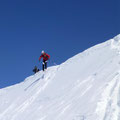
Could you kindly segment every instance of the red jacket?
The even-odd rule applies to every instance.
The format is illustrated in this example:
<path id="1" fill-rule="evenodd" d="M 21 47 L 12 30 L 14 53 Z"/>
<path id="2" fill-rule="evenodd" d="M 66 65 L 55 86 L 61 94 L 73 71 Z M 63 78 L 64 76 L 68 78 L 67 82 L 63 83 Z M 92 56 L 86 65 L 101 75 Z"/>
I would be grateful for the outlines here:
<path id="1" fill-rule="evenodd" d="M 50 55 L 49 55 L 46 53 L 42 54 L 39 58 L 39 62 L 42 57 L 44 59 L 42 60 L 48 61 L 46 60 L 50 59 Z"/>

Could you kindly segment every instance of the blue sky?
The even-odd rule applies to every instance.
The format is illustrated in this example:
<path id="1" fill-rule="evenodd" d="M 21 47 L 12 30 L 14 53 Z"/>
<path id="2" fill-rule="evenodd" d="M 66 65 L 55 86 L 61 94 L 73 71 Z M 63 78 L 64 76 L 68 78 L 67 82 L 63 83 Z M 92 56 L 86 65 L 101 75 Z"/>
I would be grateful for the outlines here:
<path id="1" fill-rule="evenodd" d="M 105 41 L 115 36 L 120 33 L 120 26 L 119 19 L 120 21 L 119 5 L 119 1 L 115 0 L 103 0 L 99 1 L 93 0 L 5 0 L 0 2 L 0 53 L 1 57 L 0 62 L 0 88 L 15 84 L 22 81 L 27 77 L 33 74 L 32 70 L 35 65 L 39 66 L 41 69 L 41 64 L 37 61 L 41 53 L 41 50 L 45 50 L 51 57 L 49 64 L 49 66 L 53 65 L 54 63 L 59 64 L 63 62 L 69 58 L 86 49 L 92 46 Z"/>

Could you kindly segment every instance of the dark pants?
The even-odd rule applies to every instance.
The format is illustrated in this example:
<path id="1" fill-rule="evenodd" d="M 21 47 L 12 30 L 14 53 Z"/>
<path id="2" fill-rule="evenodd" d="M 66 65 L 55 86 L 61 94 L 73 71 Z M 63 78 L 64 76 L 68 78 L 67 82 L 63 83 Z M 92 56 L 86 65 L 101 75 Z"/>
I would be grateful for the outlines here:
<path id="1" fill-rule="evenodd" d="M 43 60 L 43 65 L 42 63 L 43 72 L 46 68 L 47 70 L 47 61 Z"/>

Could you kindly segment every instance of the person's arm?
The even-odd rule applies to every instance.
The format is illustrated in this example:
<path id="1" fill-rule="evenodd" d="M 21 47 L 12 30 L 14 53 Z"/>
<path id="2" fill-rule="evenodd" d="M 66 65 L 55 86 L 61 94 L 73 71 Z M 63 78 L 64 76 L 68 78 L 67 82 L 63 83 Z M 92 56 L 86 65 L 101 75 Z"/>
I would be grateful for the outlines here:
<path id="1" fill-rule="evenodd" d="M 43 56 L 41 55 L 39 58 L 39 62 Z"/>
<path id="2" fill-rule="evenodd" d="M 46 54 L 47 58 L 50 59 L 50 55 Z"/>

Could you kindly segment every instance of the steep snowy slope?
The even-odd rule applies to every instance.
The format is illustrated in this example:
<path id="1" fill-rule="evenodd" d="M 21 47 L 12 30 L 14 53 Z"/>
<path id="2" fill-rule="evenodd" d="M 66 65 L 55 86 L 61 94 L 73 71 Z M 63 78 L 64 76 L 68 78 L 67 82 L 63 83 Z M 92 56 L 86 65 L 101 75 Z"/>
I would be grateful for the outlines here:
<path id="1" fill-rule="evenodd" d="M 38 73 L 25 79 L 22 83 L 6 88 L 0 90 L 0 120 L 120 120 L 120 34 L 113 39 L 101 44 L 95 46 L 75 56 L 68 60 L 64 63 L 58 66 L 50 67 L 47 71 L 43 72 L 41 71 Z"/>

